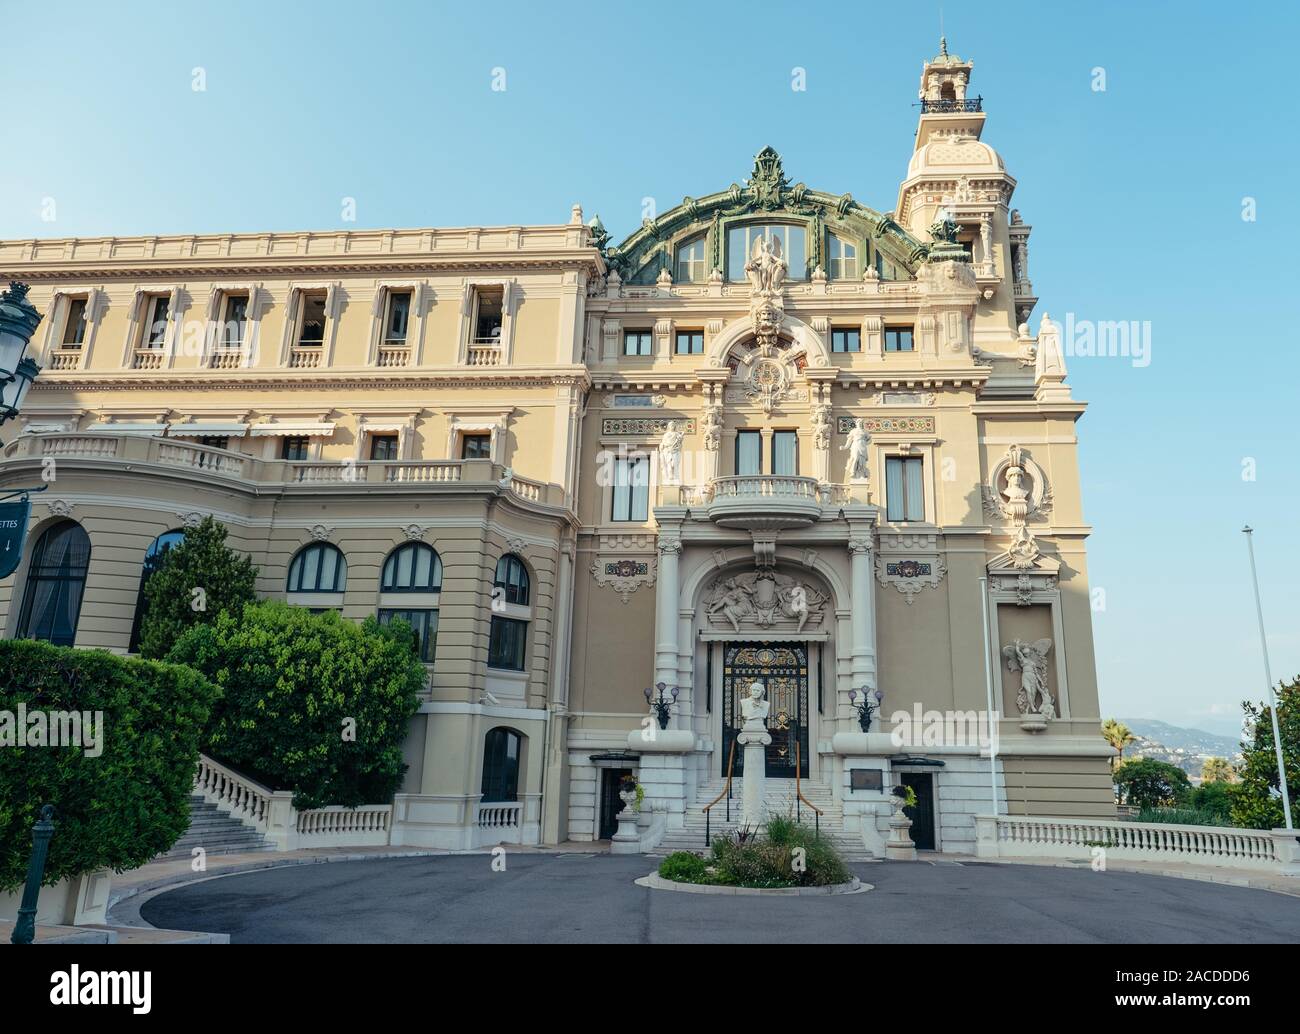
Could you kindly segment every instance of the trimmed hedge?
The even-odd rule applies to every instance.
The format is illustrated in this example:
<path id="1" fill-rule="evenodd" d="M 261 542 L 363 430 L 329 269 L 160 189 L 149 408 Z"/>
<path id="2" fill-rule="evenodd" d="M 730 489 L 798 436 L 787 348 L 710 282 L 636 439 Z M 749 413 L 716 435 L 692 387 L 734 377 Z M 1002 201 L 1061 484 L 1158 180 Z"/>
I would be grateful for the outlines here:
<path id="1" fill-rule="evenodd" d="M 401 748 L 425 678 L 425 669 L 414 653 L 414 634 L 403 622 L 381 627 L 372 616 L 360 625 L 331 611 L 317 615 L 280 602 L 268 601 L 246 606 L 238 616 L 222 611 L 213 621 L 191 627 L 177 642 L 166 659 L 201 671 L 224 691 L 206 735 L 207 753 L 276 789 L 292 789 L 297 808 L 388 803 L 399 787 L 405 768 Z"/>
<path id="2" fill-rule="evenodd" d="M 33 827 L 43 803 L 53 804 L 58 811 L 45 872 L 46 885 L 106 867 L 118 872 L 135 868 L 170 848 L 189 827 L 189 809 L 202 733 L 221 691 L 200 674 L 179 666 L 26 640 L 0 641 L 0 710 L 11 734 L 20 703 L 29 711 L 102 711 L 102 753 L 90 758 L 82 747 L 0 745 L 0 891 L 14 891 L 25 881 Z"/>

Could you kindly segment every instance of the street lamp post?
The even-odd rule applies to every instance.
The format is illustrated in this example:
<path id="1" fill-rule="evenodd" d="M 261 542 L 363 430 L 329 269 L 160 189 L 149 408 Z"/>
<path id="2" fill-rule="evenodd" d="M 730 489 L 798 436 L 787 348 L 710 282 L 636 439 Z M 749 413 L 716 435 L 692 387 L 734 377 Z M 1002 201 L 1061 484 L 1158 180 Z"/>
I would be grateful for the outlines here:
<path id="1" fill-rule="evenodd" d="M 33 359 L 25 354 L 33 334 L 43 317 L 27 299 L 28 285 L 11 281 L 9 288 L 0 295 L 0 425 L 16 416 L 33 381 L 41 369 Z"/>
<path id="2" fill-rule="evenodd" d="M 1278 702 L 1274 692 L 1269 658 L 1262 613 L 1262 608 L 1253 548 L 1253 530 L 1249 525 L 1242 529 L 1247 538 L 1249 558 L 1255 597 L 1261 645 L 1265 669 L 1275 751 L 1279 777 L 1286 829 L 1293 830 L 1289 793 L 1285 770 L 1278 715 Z"/>

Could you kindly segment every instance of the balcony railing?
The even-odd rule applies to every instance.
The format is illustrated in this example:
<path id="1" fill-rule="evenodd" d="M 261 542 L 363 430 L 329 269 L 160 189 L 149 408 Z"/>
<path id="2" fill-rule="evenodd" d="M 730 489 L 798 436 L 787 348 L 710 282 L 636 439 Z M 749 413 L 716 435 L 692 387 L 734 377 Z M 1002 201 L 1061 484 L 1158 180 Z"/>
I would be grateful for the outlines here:
<path id="1" fill-rule="evenodd" d="M 763 529 L 772 530 L 807 526 L 820 518 L 822 511 L 822 490 L 817 480 L 810 477 L 775 475 L 740 475 L 713 479 L 711 486 L 711 494 L 708 500 L 708 517 L 723 526 L 758 530 Z"/>
<path id="2" fill-rule="evenodd" d="M 318 368 L 321 364 L 322 350 L 320 345 L 303 345 L 291 348 L 288 364 L 290 368 Z"/>
<path id="3" fill-rule="evenodd" d="M 502 362 L 502 350 L 497 339 L 487 342 L 477 340 L 470 343 L 467 354 L 467 366 L 499 366 Z"/>
<path id="4" fill-rule="evenodd" d="M 982 111 L 982 97 L 961 99 L 946 98 L 936 99 L 924 99 L 920 101 L 922 114 L 940 113 L 947 114 L 970 113 L 977 113 Z"/>
<path id="5" fill-rule="evenodd" d="M 66 461 L 75 459 L 122 466 L 123 470 L 141 471 L 151 465 L 188 471 L 204 482 L 218 477 L 247 483 L 310 487 L 315 485 L 344 486 L 352 483 L 472 487 L 487 490 L 505 490 L 521 501 L 550 506 L 564 506 L 566 502 L 562 486 L 523 477 L 489 460 L 328 461 L 265 460 L 235 451 L 152 435 L 106 432 L 23 434 L 0 448 L 0 478 L 9 464 L 55 457 Z"/>
<path id="6" fill-rule="evenodd" d="M 405 342 L 393 341 L 380 343 L 376 357 L 376 366 L 383 368 L 405 367 L 410 365 L 411 349 Z"/>

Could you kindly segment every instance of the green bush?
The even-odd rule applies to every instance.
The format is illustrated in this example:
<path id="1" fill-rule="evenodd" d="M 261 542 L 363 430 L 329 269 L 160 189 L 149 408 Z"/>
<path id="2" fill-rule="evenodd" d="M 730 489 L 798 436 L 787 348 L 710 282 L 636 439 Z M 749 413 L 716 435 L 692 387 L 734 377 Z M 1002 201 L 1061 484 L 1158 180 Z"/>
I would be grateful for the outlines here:
<path id="1" fill-rule="evenodd" d="M 227 530 L 224 525 L 207 516 L 197 525 L 185 529 L 183 540 L 165 551 L 160 567 L 149 578 L 145 586 L 146 605 L 140 627 L 140 654 L 148 658 L 164 658 L 187 628 L 213 620 L 223 610 L 238 614 L 245 605 L 255 601 L 256 569 L 249 559 L 226 546 Z"/>
<path id="2" fill-rule="evenodd" d="M 1227 817 L 1211 810 L 1193 807 L 1159 807 L 1141 809 L 1132 821 L 1138 822 L 1230 827 L 1232 823 Z"/>
<path id="3" fill-rule="evenodd" d="M 666 858 L 659 871 L 663 878 L 686 882 L 764 888 L 831 885 L 849 882 L 853 878 L 845 863 L 828 839 L 819 837 L 813 828 L 797 823 L 788 817 L 774 815 L 769 818 L 765 836 L 759 837 L 719 836 L 712 841 L 710 858 L 706 860 L 687 852 L 678 852 Z M 664 868 L 673 860 L 672 875 Z"/>
<path id="4" fill-rule="evenodd" d="M 425 679 L 425 669 L 413 652 L 413 633 L 403 622 L 381 627 L 373 617 L 360 624 L 345 620 L 333 611 L 315 615 L 306 610 L 271 601 L 246 606 L 239 616 L 223 611 L 213 622 L 190 627 L 169 653 L 168 660 L 195 668 L 221 687 L 224 693 L 208 730 L 207 749 L 215 757 L 274 788 L 292 790 L 297 808 L 387 803 L 398 788 L 405 768 L 400 749 Z"/>
<path id="5" fill-rule="evenodd" d="M 1193 790 L 1189 800 L 1190 806 L 1194 809 L 1212 815 L 1224 824 L 1231 824 L 1231 811 L 1236 792 L 1234 784 L 1221 781 L 1205 783 Z"/>
<path id="6" fill-rule="evenodd" d="M 678 851 L 670 854 L 660 863 L 658 874 L 661 878 L 678 882 L 689 882 L 694 883 L 703 881 L 708 867 L 708 862 L 700 856 L 688 851 Z"/>
<path id="7" fill-rule="evenodd" d="M 1112 777 L 1121 803 L 1134 805 L 1140 808 L 1166 807 L 1184 803 L 1190 795 L 1191 788 L 1186 772 L 1172 764 L 1149 758 L 1136 758 L 1127 761 L 1117 767 Z"/>
<path id="8" fill-rule="evenodd" d="M 1240 767 L 1241 781 L 1233 790 L 1232 817 L 1238 827 L 1260 829 L 1281 828 L 1284 820 L 1272 724 L 1272 709 L 1265 704 L 1242 701 L 1247 723 L 1252 727 L 1252 733 L 1243 749 L 1243 761 Z M 1293 800 L 1300 782 L 1300 675 L 1286 683 L 1280 683 L 1275 694 L 1278 701 L 1278 722 L 1286 777 Z"/>
<path id="9" fill-rule="evenodd" d="M 16 717 L 20 703 L 31 713 L 39 710 L 102 712 L 102 752 L 96 757 L 77 747 L 3 745 L 0 749 L 0 891 L 13 891 L 25 881 L 33 824 L 43 803 L 53 804 L 58 812 L 45 872 L 47 885 L 105 867 L 120 872 L 143 864 L 171 847 L 189 826 L 189 807 L 202 733 L 220 692 L 215 685 L 189 668 L 26 640 L 0 641 L 0 710 Z"/>

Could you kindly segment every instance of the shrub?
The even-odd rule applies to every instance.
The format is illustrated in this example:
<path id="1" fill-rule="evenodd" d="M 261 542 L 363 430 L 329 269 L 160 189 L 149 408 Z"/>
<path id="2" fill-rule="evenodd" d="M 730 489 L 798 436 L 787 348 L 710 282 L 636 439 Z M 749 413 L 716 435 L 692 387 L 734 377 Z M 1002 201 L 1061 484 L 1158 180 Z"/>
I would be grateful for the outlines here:
<path id="1" fill-rule="evenodd" d="M 708 862 L 700 856 L 688 851 L 678 851 L 670 854 L 660 863 L 658 874 L 661 878 L 681 882 L 701 882 L 705 879 Z"/>
<path id="2" fill-rule="evenodd" d="M 105 867 L 119 872 L 137 867 L 170 848 L 189 826 L 189 808 L 202 732 L 219 694 L 217 687 L 198 673 L 179 666 L 116 656 L 105 652 L 58 647 L 32 640 L 0 641 L 0 709 L 15 716 L 20 703 L 31 713 L 38 710 L 103 712 L 99 756 L 87 756 L 85 748 L 0 746 L 0 891 L 16 890 L 25 879 L 31 844 L 31 831 L 42 804 L 54 804 L 57 814 L 45 872 L 47 885 Z"/>
<path id="3" fill-rule="evenodd" d="M 1231 822 L 1227 817 L 1207 809 L 1192 807 L 1158 807 L 1141 809 L 1132 821 L 1140 822 L 1211 826 L 1231 826 Z"/>
<path id="4" fill-rule="evenodd" d="M 413 651 L 413 632 L 402 622 L 383 627 L 370 617 L 362 624 L 346 621 L 333 611 L 317 615 L 276 601 L 248 605 L 239 616 L 223 611 L 212 623 L 192 626 L 176 644 L 167 659 L 202 671 L 225 691 L 208 730 L 207 747 L 215 757 L 278 789 L 292 789 L 296 808 L 387 803 L 398 788 L 405 768 L 400 751 L 410 718 L 416 711 L 426 672 Z"/>
<path id="5" fill-rule="evenodd" d="M 1112 778 L 1122 802 L 1142 808 L 1153 808 L 1184 803 L 1190 793 L 1191 788 L 1186 772 L 1172 764 L 1149 758 L 1136 758 L 1123 763 L 1116 768 Z"/>
<path id="6" fill-rule="evenodd" d="M 1234 784 L 1221 781 L 1204 783 L 1192 791 L 1189 801 L 1190 807 L 1211 815 L 1225 824 L 1230 824 L 1233 801 L 1237 792 Z"/>
<path id="7" fill-rule="evenodd" d="M 185 529 L 183 540 L 165 552 L 160 566 L 149 578 L 145 586 L 146 609 L 141 620 L 140 654 L 148 658 L 163 658 L 186 630 L 196 624 L 208 622 L 224 611 L 239 613 L 245 605 L 255 601 L 256 569 L 250 560 L 226 546 L 227 528 L 208 515 L 197 525 Z"/>
<path id="8" fill-rule="evenodd" d="M 831 885 L 849 882 L 852 877 L 845 863 L 828 839 L 819 837 L 814 829 L 785 816 L 774 815 L 769 818 L 765 836 L 756 838 L 742 830 L 731 836 L 721 836 L 711 841 L 711 859 L 705 860 L 685 852 L 669 855 L 670 860 L 682 855 L 695 860 L 675 862 L 674 867 L 681 875 L 669 875 L 662 864 L 659 871 L 664 878 L 687 882 L 766 888 Z"/>
<path id="9" fill-rule="evenodd" d="M 1243 761 L 1240 768 L 1241 781 L 1235 789 L 1231 808 L 1233 821 L 1238 827 L 1263 829 L 1280 828 L 1284 820 L 1272 726 L 1271 707 L 1244 701 L 1243 706 L 1247 721 L 1253 728 L 1253 735 L 1243 749 Z M 1276 692 L 1283 761 L 1289 788 L 1294 798 L 1300 783 L 1300 675 L 1288 682 L 1280 684 Z"/>

